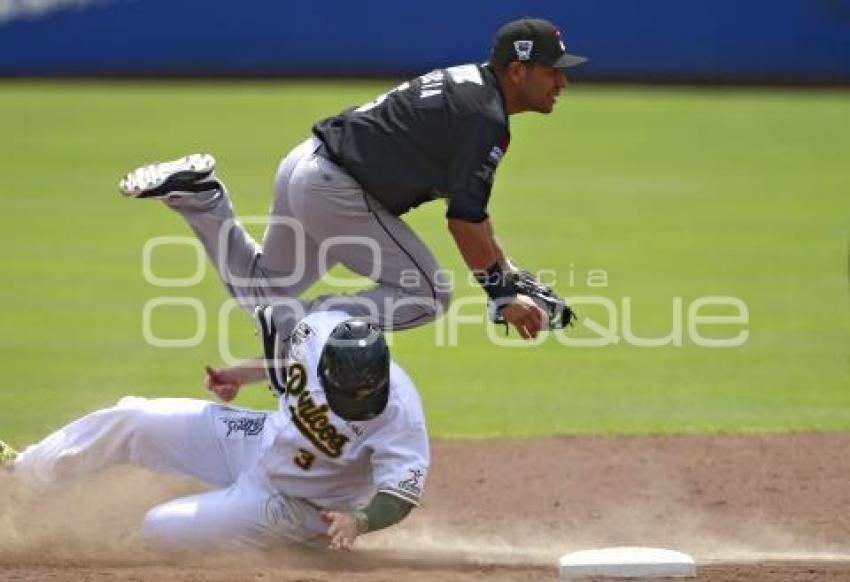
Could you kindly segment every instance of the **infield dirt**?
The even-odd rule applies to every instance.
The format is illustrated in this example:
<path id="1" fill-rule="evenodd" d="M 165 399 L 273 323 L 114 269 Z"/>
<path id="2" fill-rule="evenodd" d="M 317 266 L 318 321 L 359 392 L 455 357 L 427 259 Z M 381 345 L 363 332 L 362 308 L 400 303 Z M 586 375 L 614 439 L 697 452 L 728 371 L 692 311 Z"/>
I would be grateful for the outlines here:
<path id="1" fill-rule="evenodd" d="M 849 580 L 850 486 L 849 434 L 838 433 L 757 436 L 579 437 L 526 440 L 434 441 L 433 466 L 423 507 L 398 528 L 362 537 L 357 551 L 347 554 L 286 550 L 270 555 L 206 556 L 187 558 L 152 556 L 141 551 L 134 531 L 147 507 L 198 488 L 191 483 L 132 470 L 115 470 L 56 496 L 40 497 L 19 489 L 5 474 L 0 482 L 0 579 L 28 581 L 60 580 L 275 581 L 385 580 L 390 581 L 557 580 L 557 557 L 570 551 L 616 545 L 651 545 L 686 551 L 699 561 L 699 581 L 807 582 Z"/>

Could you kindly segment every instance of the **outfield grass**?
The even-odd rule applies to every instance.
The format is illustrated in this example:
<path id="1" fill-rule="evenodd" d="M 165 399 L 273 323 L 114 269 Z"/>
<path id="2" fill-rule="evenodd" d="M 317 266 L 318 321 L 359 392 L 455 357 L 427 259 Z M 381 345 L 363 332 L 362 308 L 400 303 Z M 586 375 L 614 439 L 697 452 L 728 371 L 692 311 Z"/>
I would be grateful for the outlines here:
<path id="1" fill-rule="evenodd" d="M 509 349 L 494 346 L 481 326 L 461 326 L 458 346 L 435 346 L 436 325 L 394 336 L 393 353 L 418 382 L 434 436 L 464 436 L 731 431 L 846 430 L 850 427 L 850 299 L 848 284 L 850 193 L 850 94 L 846 91 L 798 92 L 571 87 L 552 116 L 515 116 L 511 149 L 499 172 L 490 210 L 500 239 L 519 263 L 531 269 L 555 269 L 562 294 L 632 301 L 634 333 L 652 338 L 670 333 L 674 296 L 686 306 L 704 295 L 739 297 L 749 309 L 748 340 L 738 348 L 705 348 L 685 337 L 680 347 L 648 348 L 628 344 L 593 348 L 564 347 L 552 337 L 537 347 Z M 122 172 L 140 163 L 205 149 L 216 154 L 240 215 L 265 215 L 277 160 L 307 135 L 313 120 L 370 98 L 395 84 L 388 83 L 109 83 L 0 82 L 0 194 L 3 204 L 0 252 L 3 264 L 0 413 L 2 436 L 20 445 L 88 410 L 110 404 L 124 394 L 201 396 L 202 365 L 219 363 L 217 313 L 226 295 L 209 269 L 201 284 L 181 289 L 159 289 L 144 281 L 141 265 L 142 247 L 154 235 L 189 235 L 181 219 L 158 204 L 120 199 L 115 185 Z M 155 296 L 199 298 L 206 310 L 207 336 L 197 348 L 165 349 L 148 346 L 142 335 L 142 309 Z M 439 203 L 412 213 L 408 218 L 445 266 L 464 278 L 464 269 L 446 231 Z M 163 338 L 194 335 L 194 313 L 173 307 L 155 313 L 153 330 Z M 193 259 L 189 248 L 162 248 L 153 256 L 159 276 L 190 276 Z M 248 316 L 233 314 L 230 350 L 246 356 L 256 351 Z M 247 406 L 274 406 L 261 388 L 237 402 Z M 742 326 L 716 326 L 703 334 L 714 338 L 733 337 Z M 590 270 L 605 272 L 606 287 L 588 286 Z M 602 308 L 586 307 L 584 317 L 604 322 Z M 462 282 L 455 298 L 481 294 Z"/>

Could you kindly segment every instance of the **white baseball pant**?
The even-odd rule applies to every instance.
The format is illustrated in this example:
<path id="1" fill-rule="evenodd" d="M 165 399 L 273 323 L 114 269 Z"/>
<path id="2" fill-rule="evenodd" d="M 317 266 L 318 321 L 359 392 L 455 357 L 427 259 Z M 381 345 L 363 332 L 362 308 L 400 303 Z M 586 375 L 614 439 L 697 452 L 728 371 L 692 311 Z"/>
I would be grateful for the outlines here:
<path id="1" fill-rule="evenodd" d="M 317 509 L 306 500 L 293 498 L 273 489 L 256 466 L 272 426 L 267 421 L 268 413 L 230 407 L 199 400 L 170 398 L 150 400 L 126 396 L 115 406 L 86 415 L 24 450 L 15 463 L 14 473 L 33 487 L 46 491 L 63 486 L 112 466 L 129 464 L 161 472 L 193 477 L 218 489 L 166 502 L 150 510 L 144 518 L 141 535 L 155 547 L 181 550 L 263 548 L 294 542 L 322 545 L 325 528 Z"/>

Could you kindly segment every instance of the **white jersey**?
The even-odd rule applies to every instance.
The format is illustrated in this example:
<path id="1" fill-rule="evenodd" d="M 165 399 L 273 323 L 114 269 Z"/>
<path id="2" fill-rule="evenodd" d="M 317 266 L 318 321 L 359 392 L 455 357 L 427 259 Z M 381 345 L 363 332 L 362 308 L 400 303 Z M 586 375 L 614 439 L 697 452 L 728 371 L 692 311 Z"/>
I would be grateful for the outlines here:
<path id="1" fill-rule="evenodd" d="M 286 363 L 288 375 L 286 393 L 280 396 L 280 410 L 270 418 L 272 428 L 260 464 L 274 487 L 287 495 L 305 499 L 323 508 L 350 509 L 366 503 L 378 491 L 395 495 L 415 505 L 419 504 L 430 463 L 429 441 L 420 398 L 410 378 L 395 362 L 391 362 L 389 398 L 385 410 L 376 418 L 365 421 L 348 421 L 337 416 L 329 407 L 317 373 L 319 359 L 325 342 L 336 325 L 351 317 L 340 310 L 311 313 L 298 324 L 292 337 L 289 357 Z"/>

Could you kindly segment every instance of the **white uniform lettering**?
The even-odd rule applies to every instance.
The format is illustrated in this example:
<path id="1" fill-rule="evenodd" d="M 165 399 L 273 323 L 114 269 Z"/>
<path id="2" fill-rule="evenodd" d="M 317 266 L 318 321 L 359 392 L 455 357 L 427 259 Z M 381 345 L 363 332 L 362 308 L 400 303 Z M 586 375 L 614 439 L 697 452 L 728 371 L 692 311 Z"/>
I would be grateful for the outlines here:
<path id="1" fill-rule="evenodd" d="M 388 97 L 392 93 L 406 90 L 410 85 L 408 81 L 389 91 L 380 95 L 374 100 L 355 109 L 356 112 L 365 112 L 375 108 L 384 102 Z"/>
<path id="2" fill-rule="evenodd" d="M 483 80 L 480 72 L 477 66 L 473 64 L 467 64 L 448 68 L 447 71 L 452 80 L 456 83 L 472 83 L 480 85 L 483 85 Z"/>
<path id="3" fill-rule="evenodd" d="M 310 332 L 298 334 L 290 348 L 288 392 L 280 398 L 280 412 L 271 419 L 276 431 L 273 445 L 261 461 L 270 480 L 276 488 L 294 497 L 306 498 L 323 507 L 344 507 L 368 500 L 378 489 L 417 505 L 428 470 L 430 456 L 424 418 L 417 390 L 402 369 L 393 363 L 391 369 L 390 399 L 384 412 L 373 420 L 351 422 L 337 416 L 330 408 L 317 374 L 318 363 L 326 339 L 335 326 L 350 316 L 340 311 L 312 313 L 302 320 L 298 328 L 308 327 Z M 371 470 L 355 472 L 349 468 L 371 466 Z"/>
<path id="4" fill-rule="evenodd" d="M 422 84 L 420 90 L 420 99 L 423 99 L 441 94 L 445 77 L 443 70 L 435 70 L 419 78 Z"/>

